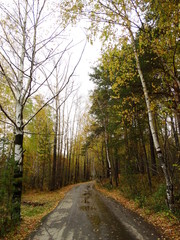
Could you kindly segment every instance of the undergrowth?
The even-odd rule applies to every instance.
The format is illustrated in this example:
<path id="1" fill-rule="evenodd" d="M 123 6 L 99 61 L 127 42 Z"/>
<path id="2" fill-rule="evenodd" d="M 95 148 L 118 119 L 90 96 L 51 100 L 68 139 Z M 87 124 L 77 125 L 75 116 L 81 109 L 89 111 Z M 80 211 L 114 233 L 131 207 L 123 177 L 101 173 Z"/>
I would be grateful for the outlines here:
<path id="1" fill-rule="evenodd" d="M 176 217 L 179 221 L 180 219 L 180 193 L 177 192 L 179 191 L 175 191 L 175 208 L 173 214 L 169 211 L 166 200 L 166 186 L 161 178 L 156 176 L 152 178 L 152 186 L 150 189 L 148 182 L 147 176 L 145 176 L 141 174 L 135 174 L 130 176 L 126 175 L 120 177 L 119 182 L 119 186 L 114 189 L 116 189 L 125 197 L 130 200 L 134 201 L 137 207 L 144 208 L 148 212 L 161 213 L 168 217 L 169 219 Z M 111 191 L 113 189 L 110 185 L 107 180 L 103 182 L 103 187 Z"/>
<path id="2" fill-rule="evenodd" d="M 169 211 L 166 201 L 166 187 L 164 183 L 164 179 L 159 176 L 152 176 L 152 186 L 150 189 L 147 176 L 140 174 L 127 174 L 119 178 L 119 183 L 118 187 L 109 188 L 109 180 L 106 179 L 100 182 L 102 184 L 96 187 L 104 194 L 108 196 L 113 198 L 118 201 L 127 208 L 135 212 L 143 217 L 147 221 L 157 227 L 162 234 L 163 239 L 173 239 L 180 240 L 180 231 L 179 233 L 180 225 L 180 193 L 179 184 L 174 183 L 174 187 L 175 205 L 174 212 Z M 179 183 L 179 180 L 176 182 Z M 112 185 L 115 186 L 115 184 Z"/>

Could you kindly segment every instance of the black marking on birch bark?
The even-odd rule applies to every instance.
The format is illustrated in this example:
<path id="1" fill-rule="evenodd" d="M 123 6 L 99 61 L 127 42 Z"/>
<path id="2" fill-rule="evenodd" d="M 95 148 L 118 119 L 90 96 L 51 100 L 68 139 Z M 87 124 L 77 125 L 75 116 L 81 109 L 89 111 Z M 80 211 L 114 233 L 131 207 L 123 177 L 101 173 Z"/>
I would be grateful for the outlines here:
<path id="1" fill-rule="evenodd" d="M 20 221 L 21 217 L 21 213 L 20 208 L 21 203 L 22 187 L 22 172 L 19 168 L 18 164 L 16 164 L 14 172 L 14 183 L 13 181 L 14 190 L 12 198 L 13 208 L 12 217 L 11 215 L 12 220 L 16 221 Z"/>
<path id="2" fill-rule="evenodd" d="M 20 168 L 21 163 L 20 165 L 17 161 L 15 164 L 14 175 L 15 178 L 22 178 L 23 174 L 23 173 Z"/>
<path id="3" fill-rule="evenodd" d="M 157 153 L 158 157 L 162 157 L 162 150 L 161 152 L 160 148 L 158 148 Z"/>
<path id="4" fill-rule="evenodd" d="M 22 174 L 23 176 L 22 171 L 18 170 L 20 171 L 15 170 L 17 171 L 14 171 L 14 178 L 17 179 L 18 177 L 18 179 L 22 178 Z"/>
<path id="5" fill-rule="evenodd" d="M 18 145 L 22 145 L 23 141 L 23 135 L 21 134 L 17 134 L 15 137 L 15 146 L 17 144 Z"/>

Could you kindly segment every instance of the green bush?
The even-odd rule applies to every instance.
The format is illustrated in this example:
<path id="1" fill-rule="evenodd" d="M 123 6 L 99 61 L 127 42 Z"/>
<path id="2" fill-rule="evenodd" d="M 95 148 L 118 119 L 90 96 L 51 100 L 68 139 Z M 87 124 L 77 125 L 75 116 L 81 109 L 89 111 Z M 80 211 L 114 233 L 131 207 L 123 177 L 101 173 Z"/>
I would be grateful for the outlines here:
<path id="1" fill-rule="evenodd" d="M 138 195 L 140 196 L 136 196 L 134 200 L 137 204 L 139 208 L 140 206 L 141 208 L 146 206 L 147 198 L 145 195 Z"/>
<path id="2" fill-rule="evenodd" d="M 149 208 L 156 212 L 167 211 L 168 211 L 168 208 L 165 200 L 166 198 L 166 186 L 164 184 L 160 184 L 162 185 L 159 185 L 158 190 L 153 193 L 151 198 L 149 202 Z"/>
<path id="3" fill-rule="evenodd" d="M 12 218 L 13 209 L 12 202 L 13 191 L 14 187 L 13 186 L 14 166 L 14 160 L 15 159 L 11 158 L 4 162 L 3 166 L 1 166 L 0 177 L 0 236 L 3 236 L 4 233 L 11 229 L 14 225 L 11 218 Z"/>
<path id="4" fill-rule="evenodd" d="M 103 187 L 109 190 L 112 190 L 112 187 L 110 183 L 108 182 L 109 183 L 105 183 L 104 182 Z"/>

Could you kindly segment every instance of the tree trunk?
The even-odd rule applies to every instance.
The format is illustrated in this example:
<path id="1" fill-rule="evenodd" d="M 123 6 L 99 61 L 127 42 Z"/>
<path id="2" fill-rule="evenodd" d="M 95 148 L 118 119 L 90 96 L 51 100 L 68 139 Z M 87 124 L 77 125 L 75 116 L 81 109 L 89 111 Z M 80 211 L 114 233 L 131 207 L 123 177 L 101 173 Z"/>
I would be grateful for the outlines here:
<path id="1" fill-rule="evenodd" d="M 180 132 L 180 111 L 179 107 L 180 103 L 180 96 L 179 91 L 180 87 L 179 83 L 179 79 L 177 78 L 175 82 L 174 80 L 173 88 L 174 86 L 174 91 L 173 91 L 175 103 L 176 103 L 176 110 L 175 108 L 176 112 L 177 119 L 179 134 Z"/>
<path id="2" fill-rule="evenodd" d="M 171 126 L 173 131 L 174 139 L 177 150 L 178 152 L 180 148 L 180 147 L 178 135 L 178 131 L 176 130 L 175 126 L 172 115 L 171 117 Z"/>
<path id="3" fill-rule="evenodd" d="M 157 154 L 157 156 L 164 174 L 165 179 L 166 183 L 166 190 L 167 202 L 168 206 L 171 211 L 173 210 L 174 199 L 173 190 L 173 184 L 169 173 L 166 165 L 164 161 L 164 159 L 160 145 L 158 139 L 155 129 L 154 125 L 153 116 L 150 103 L 149 96 L 146 84 L 141 68 L 139 60 L 138 53 L 136 47 L 135 39 L 134 38 L 133 33 L 130 26 L 130 22 L 128 22 L 128 28 L 131 39 L 133 45 L 135 58 L 136 62 L 137 69 L 139 74 L 143 90 L 146 104 L 148 113 L 148 116 L 150 128 L 151 131 L 154 144 Z"/>
<path id="4" fill-rule="evenodd" d="M 101 151 L 101 156 L 102 162 L 103 174 L 102 178 L 105 178 L 106 176 L 105 166 L 104 159 L 104 153 L 103 155 L 104 151 L 104 146 L 102 142 Z"/>
<path id="5" fill-rule="evenodd" d="M 115 164 L 114 171 L 114 175 L 115 179 L 116 187 L 118 187 L 119 183 L 118 175 L 119 171 L 118 156 L 118 150 L 116 146 L 115 149 L 115 154 L 114 152 L 115 157 L 114 162 L 115 160 L 114 166 Z"/>
<path id="6" fill-rule="evenodd" d="M 150 128 L 149 129 L 149 139 L 150 145 L 151 159 L 151 164 L 152 174 L 154 177 L 157 173 L 157 169 L 156 162 L 155 153 L 153 140 Z"/>
<path id="7" fill-rule="evenodd" d="M 13 206 L 12 219 L 15 221 L 19 221 L 21 218 L 20 211 L 21 203 L 22 190 L 22 186 L 23 166 L 23 130 L 22 125 L 23 127 L 23 121 L 22 123 L 23 118 L 22 114 L 23 108 L 19 102 L 17 100 L 16 107 L 16 123 L 15 130 L 14 155 L 15 164 L 14 175 L 14 190 L 12 200 Z"/>
<path id="8" fill-rule="evenodd" d="M 58 114 L 58 110 L 56 107 L 56 114 L 55 123 L 54 138 L 53 154 L 53 161 L 52 172 L 52 176 L 51 189 L 52 191 L 56 189 L 56 167 L 57 151 L 57 139 L 58 123 L 58 118 L 59 120 Z"/>
<path id="9" fill-rule="evenodd" d="M 106 156 L 108 167 L 108 171 L 110 183 L 110 184 L 112 188 L 112 171 L 111 164 L 109 156 L 108 142 L 108 138 L 106 129 L 106 125 L 105 127 L 105 134 L 104 132 L 105 136 L 105 146 Z"/>
<path id="10" fill-rule="evenodd" d="M 141 129 L 140 125 L 139 123 L 139 127 L 141 138 L 141 142 L 143 149 L 145 157 L 146 168 L 148 177 L 148 181 L 150 190 L 151 192 L 152 186 L 151 175 L 150 174 L 149 165 L 146 149 L 145 142 L 142 130 Z"/>

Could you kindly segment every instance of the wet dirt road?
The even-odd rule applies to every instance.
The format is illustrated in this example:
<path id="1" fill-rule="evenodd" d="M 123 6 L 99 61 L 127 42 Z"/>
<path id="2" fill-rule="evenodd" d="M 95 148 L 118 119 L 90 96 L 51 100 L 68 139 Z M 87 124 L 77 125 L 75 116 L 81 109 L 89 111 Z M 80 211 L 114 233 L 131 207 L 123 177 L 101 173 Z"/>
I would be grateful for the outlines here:
<path id="1" fill-rule="evenodd" d="M 44 219 L 41 225 L 28 239 L 33 240 L 100 240 L 98 239 L 107 240 L 131 240 L 135 239 L 150 240 L 160 239 L 160 236 L 152 226 L 144 222 L 142 218 L 126 209 L 116 202 L 102 195 L 96 190 L 93 187 L 93 183 L 85 183 L 74 187 L 71 191 L 70 190 L 64 199 L 57 207 L 57 208 Z"/>

